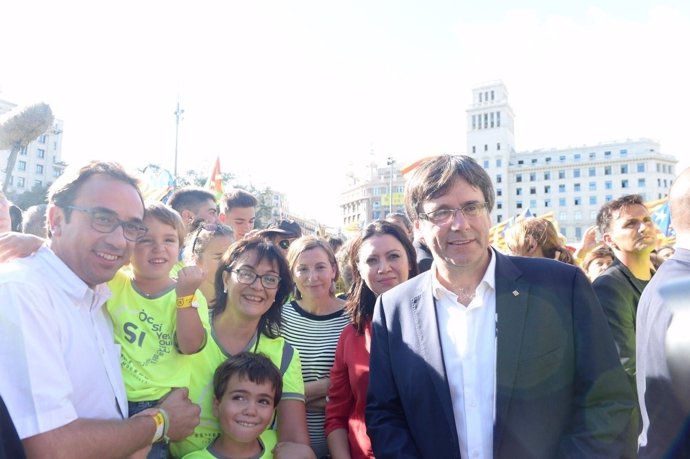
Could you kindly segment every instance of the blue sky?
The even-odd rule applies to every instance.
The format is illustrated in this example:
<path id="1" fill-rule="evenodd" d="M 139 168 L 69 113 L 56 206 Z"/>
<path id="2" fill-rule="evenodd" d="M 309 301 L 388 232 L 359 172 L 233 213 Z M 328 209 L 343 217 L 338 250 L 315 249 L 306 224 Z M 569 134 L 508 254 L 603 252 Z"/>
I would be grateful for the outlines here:
<path id="1" fill-rule="evenodd" d="M 518 9 L 512 2 L 408 1 L 132 1 L 105 2 L 28 0 L 0 5 L 1 18 L 0 98 L 20 103 L 46 101 L 66 124 L 62 158 L 71 163 L 93 158 L 115 158 L 135 168 L 156 162 L 173 169 L 175 137 L 175 105 L 178 97 L 185 111 L 179 138 L 179 169 L 209 170 L 216 156 L 220 156 L 222 169 L 244 180 L 286 192 L 294 210 L 336 225 L 340 214 L 337 206 L 346 168 L 376 158 L 382 165 L 389 155 L 404 163 L 434 153 L 465 153 L 466 112 L 474 85 L 500 79 L 506 84 L 516 117 L 516 149 L 521 150 L 575 146 L 644 136 L 661 142 L 661 152 L 677 155 L 681 167 L 689 166 L 685 112 L 690 104 L 690 73 L 685 62 L 690 38 L 690 9 L 685 2 L 560 2 L 522 1 Z"/>

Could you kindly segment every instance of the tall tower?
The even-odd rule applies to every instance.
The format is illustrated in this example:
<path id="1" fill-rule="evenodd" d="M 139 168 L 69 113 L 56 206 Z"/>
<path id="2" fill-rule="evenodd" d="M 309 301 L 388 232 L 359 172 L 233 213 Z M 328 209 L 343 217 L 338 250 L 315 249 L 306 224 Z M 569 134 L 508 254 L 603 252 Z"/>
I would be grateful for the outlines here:
<path id="1" fill-rule="evenodd" d="M 467 154 L 473 157 L 484 167 L 491 177 L 496 189 L 496 207 L 492 213 L 492 219 L 494 223 L 502 221 L 504 214 L 503 209 L 510 209 L 511 197 L 507 192 L 508 186 L 510 156 L 515 153 L 514 146 L 514 113 L 508 102 L 508 94 L 505 85 L 500 81 L 494 81 L 479 86 L 473 89 L 473 102 L 467 110 Z"/>

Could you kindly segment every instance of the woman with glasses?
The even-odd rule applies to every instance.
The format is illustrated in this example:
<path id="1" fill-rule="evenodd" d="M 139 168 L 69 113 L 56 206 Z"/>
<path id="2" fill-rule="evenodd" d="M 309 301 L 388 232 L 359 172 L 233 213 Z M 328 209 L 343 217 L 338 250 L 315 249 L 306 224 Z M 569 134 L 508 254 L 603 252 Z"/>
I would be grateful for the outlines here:
<path id="1" fill-rule="evenodd" d="M 339 271 L 337 261 L 329 243 L 324 239 L 309 234 L 296 240 L 289 247 L 287 260 L 295 283 L 294 300 L 284 305 L 282 309 L 283 325 L 281 329 L 282 336 L 300 352 L 305 390 L 307 421 L 311 446 L 318 458 L 329 455 L 324 432 L 325 408 L 330 380 L 329 375 L 334 359 L 338 336 L 349 321 L 344 312 L 344 301 L 336 297 L 335 281 L 339 278 Z"/>
<path id="2" fill-rule="evenodd" d="M 351 458 L 373 458 L 371 443 L 366 432 L 365 417 L 366 396 L 369 379 L 369 354 L 371 338 L 371 323 L 375 302 L 379 295 L 418 274 L 415 249 L 405 232 L 396 224 L 386 221 L 376 221 L 367 226 L 350 244 L 348 261 L 353 279 L 346 305 L 346 309 L 352 325 L 345 328 L 340 336 L 330 377 L 329 401 L 326 408 L 325 430 L 332 459 Z"/>
<path id="3" fill-rule="evenodd" d="M 184 262 L 189 265 L 196 265 L 204 272 L 204 278 L 199 289 L 207 300 L 211 312 L 215 298 L 215 279 L 221 257 L 234 240 L 234 235 L 231 227 L 223 224 L 209 224 L 202 221 L 198 221 L 187 236 L 185 242 L 183 256 Z"/>
<path id="4" fill-rule="evenodd" d="M 277 408 L 277 419 L 275 423 L 279 442 L 285 442 L 277 448 L 299 449 L 302 457 L 310 457 L 305 417 L 304 391 L 299 353 L 280 336 L 281 307 L 291 290 L 292 280 L 286 261 L 276 246 L 260 237 L 244 238 L 232 244 L 222 257 L 215 281 L 215 306 L 212 314 L 211 335 L 206 347 L 192 359 L 192 374 L 189 391 L 190 399 L 201 406 L 201 420 L 193 435 L 182 442 L 173 444 L 171 448 L 175 456 L 181 456 L 192 451 L 206 448 L 220 432 L 215 412 L 218 408 L 218 401 L 213 399 L 212 381 L 214 372 L 218 365 L 230 356 L 246 351 L 265 354 L 280 370 L 283 377 L 283 396 Z"/>

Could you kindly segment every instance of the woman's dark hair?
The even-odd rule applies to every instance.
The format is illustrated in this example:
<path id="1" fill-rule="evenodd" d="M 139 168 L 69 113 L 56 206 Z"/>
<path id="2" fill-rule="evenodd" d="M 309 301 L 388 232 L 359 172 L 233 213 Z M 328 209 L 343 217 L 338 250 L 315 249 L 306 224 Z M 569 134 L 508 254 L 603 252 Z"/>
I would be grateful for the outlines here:
<path id="1" fill-rule="evenodd" d="M 371 321 L 377 296 L 366 284 L 359 271 L 358 266 L 359 252 L 364 241 L 375 236 L 391 235 L 401 243 L 407 255 L 409 266 L 409 279 L 419 274 L 416 258 L 416 252 L 409 238 L 400 227 L 393 223 L 381 220 L 377 220 L 371 223 L 365 228 L 360 233 L 352 242 L 349 247 L 348 260 L 352 273 L 352 283 L 348 292 L 345 308 L 350 316 L 352 324 L 356 329 L 358 334 L 363 334 L 366 323 Z"/>
<path id="2" fill-rule="evenodd" d="M 261 318 L 257 327 L 259 332 L 271 338 L 276 338 L 280 335 L 281 313 L 281 308 L 292 288 L 293 283 L 289 268 L 281 250 L 272 243 L 261 237 L 251 237 L 234 242 L 222 256 L 215 280 L 216 297 L 214 302 L 213 317 L 221 314 L 226 309 L 227 294 L 224 290 L 223 273 L 232 271 L 235 267 L 239 258 L 250 252 L 255 252 L 257 264 L 264 260 L 274 263 L 278 266 L 278 274 L 281 279 L 277 289 L 274 302 Z"/>

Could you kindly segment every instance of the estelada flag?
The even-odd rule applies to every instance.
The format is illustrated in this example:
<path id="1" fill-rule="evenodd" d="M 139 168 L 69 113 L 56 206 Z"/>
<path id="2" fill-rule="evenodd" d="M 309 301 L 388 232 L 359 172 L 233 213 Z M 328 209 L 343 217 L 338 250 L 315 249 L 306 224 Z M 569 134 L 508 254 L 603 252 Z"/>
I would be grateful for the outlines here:
<path id="1" fill-rule="evenodd" d="M 219 157 L 217 157 L 213 168 L 206 182 L 204 187 L 209 190 L 215 193 L 216 197 L 216 200 L 220 200 L 223 195 L 222 173 L 221 173 Z"/>

